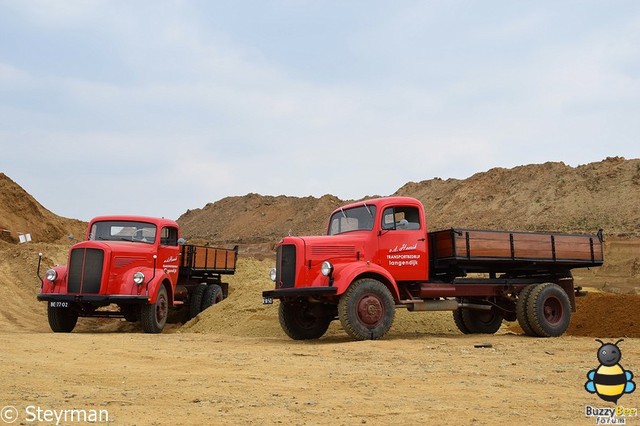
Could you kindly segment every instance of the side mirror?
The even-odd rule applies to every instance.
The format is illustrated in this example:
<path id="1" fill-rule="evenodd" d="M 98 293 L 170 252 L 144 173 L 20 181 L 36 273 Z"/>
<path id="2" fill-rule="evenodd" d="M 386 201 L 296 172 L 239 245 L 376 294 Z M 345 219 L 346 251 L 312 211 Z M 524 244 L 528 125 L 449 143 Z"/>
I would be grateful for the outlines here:
<path id="1" fill-rule="evenodd" d="M 181 246 L 185 244 L 186 242 L 187 241 L 183 238 L 179 238 L 177 242 L 179 246 L 180 245 Z"/>

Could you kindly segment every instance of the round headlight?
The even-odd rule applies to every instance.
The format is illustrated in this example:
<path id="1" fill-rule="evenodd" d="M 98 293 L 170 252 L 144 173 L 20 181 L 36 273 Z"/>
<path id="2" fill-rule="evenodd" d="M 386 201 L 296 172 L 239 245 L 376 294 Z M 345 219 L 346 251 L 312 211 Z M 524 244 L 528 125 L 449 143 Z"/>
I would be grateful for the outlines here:
<path id="1" fill-rule="evenodd" d="M 269 276 L 271 280 L 275 282 L 276 280 L 277 275 L 277 271 L 276 268 L 272 268 L 269 273 Z"/>
<path id="2" fill-rule="evenodd" d="M 45 278 L 49 281 L 53 282 L 54 281 L 57 279 L 57 272 L 53 269 L 48 269 L 45 274 Z"/>
<path id="3" fill-rule="evenodd" d="M 326 276 L 330 276 L 333 270 L 333 266 L 330 262 L 326 261 L 324 261 L 321 265 L 321 273 Z"/>
<path id="4" fill-rule="evenodd" d="M 143 273 L 141 272 L 136 272 L 133 276 L 133 280 L 137 285 L 141 285 L 144 281 L 145 277 Z"/>

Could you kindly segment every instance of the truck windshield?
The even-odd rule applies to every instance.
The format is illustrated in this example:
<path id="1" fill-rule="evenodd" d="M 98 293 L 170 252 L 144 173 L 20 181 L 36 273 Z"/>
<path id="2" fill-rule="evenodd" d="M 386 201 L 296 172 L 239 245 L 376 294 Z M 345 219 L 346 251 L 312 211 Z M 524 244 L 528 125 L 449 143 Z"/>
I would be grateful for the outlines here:
<path id="1" fill-rule="evenodd" d="M 112 241 L 129 241 L 146 243 L 151 244 L 155 243 L 156 230 L 156 226 L 150 223 L 133 221 L 101 221 L 93 224 L 90 231 L 89 240 Z"/>
<path id="2" fill-rule="evenodd" d="M 365 205 L 349 209 L 342 209 L 334 213 L 330 220 L 328 235 L 335 235 L 347 232 L 363 230 L 371 230 L 373 227 L 376 207 L 371 205 Z"/>

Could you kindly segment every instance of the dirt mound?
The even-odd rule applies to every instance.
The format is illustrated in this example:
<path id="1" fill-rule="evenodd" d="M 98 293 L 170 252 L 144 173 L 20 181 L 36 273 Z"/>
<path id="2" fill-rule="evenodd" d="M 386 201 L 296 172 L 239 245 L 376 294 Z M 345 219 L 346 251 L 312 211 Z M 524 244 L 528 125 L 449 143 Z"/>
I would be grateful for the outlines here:
<path id="1" fill-rule="evenodd" d="M 574 168 L 561 163 L 549 163 L 516 167 L 512 169 L 495 168 L 483 173 L 479 173 L 465 180 L 450 179 L 446 180 L 435 179 L 416 183 L 409 183 L 398 190 L 396 194 L 416 197 L 423 202 L 432 228 L 463 227 L 505 229 L 532 231 L 592 232 L 602 227 L 607 235 L 640 237 L 640 211 L 637 207 L 637 201 L 640 197 L 640 160 L 616 157 Z"/>
<path id="2" fill-rule="evenodd" d="M 66 240 L 69 234 L 73 234 L 75 238 L 82 239 L 86 228 L 86 223 L 78 220 L 64 218 L 56 215 L 45 208 L 22 188 L 3 173 L 0 173 L 0 238 L 5 241 L 13 243 L 17 242 L 19 233 L 30 234 L 33 241 L 46 242 L 62 242 Z"/>
<path id="3" fill-rule="evenodd" d="M 496 168 L 473 176 L 465 180 L 435 178 L 417 183 L 407 183 L 393 195 L 411 196 L 420 199 L 425 205 L 428 222 L 431 229 L 459 227 L 576 232 L 593 232 L 602 227 L 608 236 L 640 237 L 640 211 L 637 207 L 637 201 L 640 197 L 640 159 L 627 160 L 616 157 L 574 168 L 561 163 L 549 163 L 516 167 L 512 169 Z M 344 202 L 333 196 L 299 198 L 282 196 L 277 197 L 249 194 L 241 197 L 228 197 L 199 209 L 189 210 L 178 219 L 185 238 L 240 244 L 273 244 L 286 234 L 307 235 L 324 233 L 329 213 Z"/>
<path id="4" fill-rule="evenodd" d="M 640 334 L 640 295 L 624 295 L 594 292 L 596 293 L 589 293 L 587 297 L 577 298 L 577 312 L 573 315 L 567 335 L 582 336 L 618 338 L 620 337 L 639 338 Z"/>
<path id="5" fill-rule="evenodd" d="M 273 262 L 268 260 L 240 259 L 236 276 L 229 277 L 230 295 L 226 300 L 203 312 L 180 329 L 181 333 L 212 333 L 233 336 L 258 337 L 284 337 L 278 321 L 278 301 L 271 305 L 262 305 L 261 291 L 273 288 L 267 277 Z M 577 312 L 573 315 L 567 335 L 588 336 L 596 338 L 615 337 L 640 337 L 640 299 L 640 295 L 625 295 L 594 292 L 577 300 Z M 411 313 L 398 308 L 394 324 L 388 334 L 388 338 L 424 335 L 461 335 L 455 325 L 450 312 Z M 327 332 L 326 337 L 346 336 L 338 321 L 334 321 Z M 501 333 L 509 332 L 522 333 L 517 323 L 503 325 Z"/>

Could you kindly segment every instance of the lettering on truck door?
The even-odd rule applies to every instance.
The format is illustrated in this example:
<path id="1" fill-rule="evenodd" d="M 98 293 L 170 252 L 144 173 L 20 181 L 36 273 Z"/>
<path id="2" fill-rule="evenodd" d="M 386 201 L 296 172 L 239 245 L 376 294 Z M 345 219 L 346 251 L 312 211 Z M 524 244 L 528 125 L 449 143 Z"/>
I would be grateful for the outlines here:
<path id="1" fill-rule="evenodd" d="M 173 284 L 177 283 L 179 263 L 178 230 L 175 227 L 165 227 L 161 229 L 160 238 L 160 244 L 158 250 L 158 263 L 157 267 L 162 268 L 162 270 L 170 276 Z"/>
<path id="2" fill-rule="evenodd" d="M 420 216 L 420 211 L 417 207 L 409 206 L 395 206 L 386 208 L 383 212 L 382 216 L 381 231 L 379 237 L 379 254 L 380 264 L 392 274 L 397 281 L 418 281 L 427 279 L 426 232 L 424 221 Z"/>

